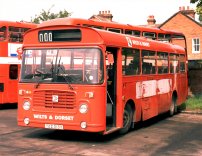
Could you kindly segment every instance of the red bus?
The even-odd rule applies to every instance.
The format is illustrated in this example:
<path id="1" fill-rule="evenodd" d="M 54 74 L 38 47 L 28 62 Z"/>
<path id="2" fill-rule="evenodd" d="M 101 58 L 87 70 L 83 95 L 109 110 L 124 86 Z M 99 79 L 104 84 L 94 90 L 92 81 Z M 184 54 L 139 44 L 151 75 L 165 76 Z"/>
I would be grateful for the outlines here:
<path id="1" fill-rule="evenodd" d="M 23 39 L 23 35 L 28 29 L 33 28 L 36 26 L 33 24 L 22 22 L 1 21 L 0 22 L 0 104 L 13 103 L 17 103 L 18 89 L 17 90 L 18 82 L 18 75 L 21 61 L 18 60 L 17 53 L 17 49 L 21 47 L 22 45 Z"/>
<path id="2" fill-rule="evenodd" d="M 139 37 L 90 28 L 89 27 L 54 24 L 50 20 L 50 24 L 42 24 L 26 33 L 24 37 L 21 76 L 19 83 L 18 112 L 18 125 L 22 126 L 66 130 L 72 130 L 90 132 L 98 132 L 104 134 L 108 134 L 118 130 L 122 133 L 126 133 L 136 122 L 146 120 L 165 112 L 169 111 L 171 116 L 177 111 L 177 107 L 181 105 L 186 99 L 187 95 L 187 55 L 185 49 L 180 46 Z"/>
<path id="3" fill-rule="evenodd" d="M 186 47 L 186 42 L 184 34 L 180 32 L 169 30 L 164 29 L 147 27 L 141 26 L 136 26 L 128 24 L 123 24 L 115 22 L 110 22 L 93 20 L 89 19 L 71 18 L 61 18 L 59 19 L 55 19 L 47 22 L 50 23 L 53 25 L 57 25 L 59 23 L 62 25 L 78 25 L 82 26 L 95 28 L 99 29 L 103 29 L 109 31 L 115 32 L 117 33 L 121 33 L 125 34 L 139 37 L 143 37 L 151 39 L 160 41 L 173 43 L 181 46 Z M 46 22 L 45 22 L 41 24 L 46 26 Z"/>

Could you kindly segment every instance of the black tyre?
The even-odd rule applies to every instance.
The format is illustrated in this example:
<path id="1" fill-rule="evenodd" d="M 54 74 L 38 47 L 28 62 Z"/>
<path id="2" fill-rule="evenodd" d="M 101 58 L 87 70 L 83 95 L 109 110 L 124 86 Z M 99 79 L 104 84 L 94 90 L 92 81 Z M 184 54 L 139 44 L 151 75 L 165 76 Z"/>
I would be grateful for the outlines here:
<path id="1" fill-rule="evenodd" d="M 120 134 L 124 134 L 128 132 L 131 126 L 133 113 L 131 106 L 128 104 L 125 106 L 123 117 L 123 127 L 120 131 L 119 130 Z"/>
<path id="2" fill-rule="evenodd" d="M 171 105 L 170 103 L 169 115 L 172 116 L 175 114 L 176 114 L 177 110 L 176 102 L 176 98 L 173 97 L 172 100 Z"/>

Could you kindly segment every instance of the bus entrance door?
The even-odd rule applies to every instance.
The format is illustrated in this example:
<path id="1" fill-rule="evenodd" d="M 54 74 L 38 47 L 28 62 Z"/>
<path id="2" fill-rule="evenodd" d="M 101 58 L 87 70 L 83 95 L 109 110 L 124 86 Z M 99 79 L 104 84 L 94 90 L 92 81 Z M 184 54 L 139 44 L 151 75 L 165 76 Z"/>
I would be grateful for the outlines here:
<path id="1" fill-rule="evenodd" d="M 116 76 L 116 57 L 117 49 L 113 49 L 113 52 L 111 48 L 110 47 L 110 52 L 107 52 L 107 56 L 106 60 L 107 70 L 107 104 L 106 117 L 107 131 L 108 131 L 115 128 L 116 126 Z"/>

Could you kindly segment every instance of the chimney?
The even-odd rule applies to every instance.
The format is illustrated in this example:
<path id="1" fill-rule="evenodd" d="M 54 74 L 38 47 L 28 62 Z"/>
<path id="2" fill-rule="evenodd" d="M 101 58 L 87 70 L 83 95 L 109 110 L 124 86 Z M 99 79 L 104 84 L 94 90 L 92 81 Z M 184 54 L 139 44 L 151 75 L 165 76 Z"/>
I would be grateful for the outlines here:
<path id="1" fill-rule="evenodd" d="M 195 11 L 188 6 L 185 8 L 185 6 L 181 7 L 179 7 L 179 11 L 184 14 L 194 19 L 195 19 Z"/>
<path id="2" fill-rule="evenodd" d="M 107 11 L 99 11 L 98 17 L 99 16 L 110 21 L 112 21 L 113 16 L 110 12 L 109 10 Z"/>
<path id="3" fill-rule="evenodd" d="M 153 15 L 149 15 L 151 16 L 148 16 L 147 23 L 148 21 L 148 25 L 155 25 L 156 21 Z"/>

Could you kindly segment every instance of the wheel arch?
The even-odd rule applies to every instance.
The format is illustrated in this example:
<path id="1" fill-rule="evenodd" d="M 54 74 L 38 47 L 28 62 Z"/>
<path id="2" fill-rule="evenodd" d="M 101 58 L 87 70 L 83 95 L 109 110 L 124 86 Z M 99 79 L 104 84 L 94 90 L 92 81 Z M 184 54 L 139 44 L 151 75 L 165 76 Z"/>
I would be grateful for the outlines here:
<path id="1" fill-rule="evenodd" d="M 175 89 L 172 94 L 172 101 L 173 99 L 176 103 L 177 102 L 178 96 L 177 91 Z"/>
<path id="2" fill-rule="evenodd" d="M 128 101 L 126 102 L 124 107 L 127 107 L 125 106 L 129 104 L 131 106 L 133 113 L 133 122 L 134 120 L 135 114 L 136 110 L 135 112 L 136 108 L 135 103 L 132 99 L 128 99 L 130 100 L 126 100 Z"/>

